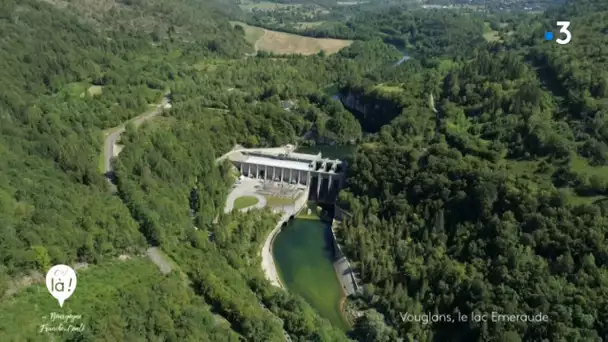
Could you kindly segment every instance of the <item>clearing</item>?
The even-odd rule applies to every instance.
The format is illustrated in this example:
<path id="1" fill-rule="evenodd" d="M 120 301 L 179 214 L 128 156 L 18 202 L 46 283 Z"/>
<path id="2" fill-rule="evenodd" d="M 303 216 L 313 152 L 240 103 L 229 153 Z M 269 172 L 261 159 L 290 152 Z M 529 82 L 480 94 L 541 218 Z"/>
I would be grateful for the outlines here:
<path id="1" fill-rule="evenodd" d="M 484 39 L 489 42 L 499 42 L 502 40 L 498 31 L 493 30 L 488 22 L 485 23 L 485 24 L 483 36 Z"/>
<path id="2" fill-rule="evenodd" d="M 540 168 L 542 160 L 523 160 L 505 159 L 508 170 L 519 177 L 535 178 L 537 181 L 542 182 L 552 183 L 552 177 L 550 172 L 542 172 Z M 573 154 L 570 168 L 573 172 L 584 175 L 588 177 L 595 176 L 600 177 L 603 181 L 607 181 L 608 177 L 608 166 L 590 166 L 587 161 Z M 574 205 L 585 204 L 591 204 L 607 198 L 608 197 L 600 195 L 594 196 L 586 196 L 577 194 L 572 188 L 556 188 L 566 195 Z"/>
<path id="3" fill-rule="evenodd" d="M 241 26 L 244 28 L 247 41 L 254 44 L 257 50 L 281 54 L 292 54 L 313 55 L 323 51 L 327 54 L 333 54 L 352 44 L 353 40 L 346 40 L 326 38 L 316 38 L 308 37 L 265 29 L 238 22 L 232 24 Z"/>
<path id="4" fill-rule="evenodd" d="M 103 86 L 93 85 L 87 89 L 87 93 L 91 96 L 101 95 L 103 91 Z M 83 93 L 79 96 L 84 97 L 85 95 L 85 93 Z"/>

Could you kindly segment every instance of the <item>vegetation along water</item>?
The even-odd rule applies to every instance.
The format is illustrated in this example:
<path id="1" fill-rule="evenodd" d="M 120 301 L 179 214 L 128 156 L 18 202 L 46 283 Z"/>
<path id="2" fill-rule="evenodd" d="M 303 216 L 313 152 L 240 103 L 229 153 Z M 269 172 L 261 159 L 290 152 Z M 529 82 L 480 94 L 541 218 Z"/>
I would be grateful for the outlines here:
<path id="1" fill-rule="evenodd" d="M 608 0 L 442 0 L 428 6 L 417 1 L 153 0 L 1 0 L 0 9 L 0 268 L 0 341 L 235 341 L 272 342 L 297 341 L 472 341 L 604 341 L 608 335 L 608 29 Z M 347 176 L 337 201 L 344 214 L 337 237 L 358 279 L 360 292 L 345 299 L 351 329 L 347 331 L 339 309 L 342 296 L 332 264 L 326 226 L 320 222 L 296 220 L 277 238 L 275 256 L 287 290 L 271 285 L 258 261 L 261 247 L 276 224 L 277 216 L 266 210 L 225 212 L 225 202 L 234 184 L 231 163 L 215 161 L 236 145 L 255 148 L 297 143 L 332 158 L 348 159 Z M 45 274 L 55 264 L 71 265 L 79 276 L 77 289 L 61 309 L 45 288 Z M 479 322 L 472 320 L 424 325 L 424 317 L 457 313 L 548 314 L 548 321 Z M 84 331 L 40 333 L 50 311 L 81 315 Z M 122 127 L 120 156 L 108 161 L 117 129 Z M 571 42 L 563 46 L 555 41 L 565 36 L 557 21 L 570 21 Z M 150 111 L 166 97 L 171 106 L 151 119 Z M 284 204 L 282 197 L 268 197 L 267 206 Z M 253 198 L 243 197 L 234 207 L 253 205 Z M 112 186 L 104 174 L 112 168 Z M 341 145 L 357 146 L 348 154 Z"/>

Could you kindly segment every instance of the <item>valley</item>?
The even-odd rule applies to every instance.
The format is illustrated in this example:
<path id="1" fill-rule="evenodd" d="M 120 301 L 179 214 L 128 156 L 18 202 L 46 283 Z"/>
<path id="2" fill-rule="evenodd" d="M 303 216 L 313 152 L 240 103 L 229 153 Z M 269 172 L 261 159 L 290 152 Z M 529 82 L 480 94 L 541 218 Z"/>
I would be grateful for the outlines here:
<path id="1" fill-rule="evenodd" d="M 143 340 L 250 341 L 467 341 L 510 340 L 601 341 L 608 333 L 607 289 L 608 145 L 607 3 L 597 0 L 578 1 L 544 9 L 550 2 L 535 2 L 535 10 L 519 10 L 525 3 L 454 6 L 403 2 L 300 2 L 187 0 L 73 1 L 10 0 L 0 3 L 0 82 L 4 88 L 0 95 L 0 289 L 2 294 L 0 340 L 119 341 Z M 345 297 L 332 264 L 327 225 L 306 211 L 275 236 L 275 249 L 265 247 L 281 216 L 270 208 L 294 206 L 296 199 L 277 196 L 230 195 L 241 170 L 224 157 L 235 145 L 250 149 L 288 145 L 298 145 L 297 153 L 322 151 L 324 157 L 344 159 L 348 174 L 330 207 L 340 225 L 335 237 L 361 285 L 358 291 Z M 523 314 L 547 313 L 549 322 L 490 324 L 470 322 L 424 324 L 402 320 L 403 314 L 487 312 Z M 77 267 L 78 288 L 61 309 L 46 291 L 40 277 L 55 263 Z M 38 333 L 45 317 L 60 310 L 81 315 L 85 331 Z M 573 22 L 573 41 L 566 46 L 544 41 L 544 33 L 565 16 Z M 275 287 L 265 272 L 263 250 L 273 254 L 283 287 Z"/>

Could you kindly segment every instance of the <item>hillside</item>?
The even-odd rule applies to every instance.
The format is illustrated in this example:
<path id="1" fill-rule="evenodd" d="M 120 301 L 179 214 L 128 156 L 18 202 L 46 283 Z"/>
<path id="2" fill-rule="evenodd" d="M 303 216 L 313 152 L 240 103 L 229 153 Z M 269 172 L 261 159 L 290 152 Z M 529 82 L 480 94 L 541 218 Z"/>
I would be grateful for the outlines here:
<path id="1" fill-rule="evenodd" d="M 182 338 L 186 328 L 190 339 L 206 340 L 209 333 L 218 341 L 235 340 L 239 334 L 250 340 L 283 341 L 286 332 L 279 317 L 288 322 L 289 333 L 296 337 L 332 336 L 332 340 L 344 340 L 344 334 L 333 330 L 306 303 L 255 284 L 266 282 L 260 269 L 236 264 L 231 250 L 247 251 L 242 260 L 255 258 L 262 232 L 274 225 L 266 213 L 248 221 L 255 223 L 241 230 L 255 230 L 258 238 L 247 239 L 248 248 L 237 239 L 233 248 L 223 248 L 220 254 L 206 231 L 195 233 L 190 219 L 186 214 L 188 231 L 174 231 L 177 220 L 155 227 L 157 214 L 147 210 L 137 213 L 140 198 L 113 194 L 97 168 L 104 130 L 119 125 L 147 110 L 150 104 L 157 103 L 167 89 L 174 89 L 175 98 L 191 91 L 200 96 L 204 81 L 197 84 L 190 83 L 204 73 L 197 74 L 193 65 L 201 62 L 232 61 L 239 62 L 249 48 L 242 34 L 232 29 L 226 18 L 208 9 L 218 5 L 196 1 L 146 2 L 137 1 L 97 2 L 45 2 L 28 0 L 3 2 L 0 6 L 0 29 L 4 38 L 0 41 L 1 81 L 4 90 L 0 96 L 0 192 L 0 258 L 1 317 L 13 316 L 16 307 L 25 315 L 20 318 L 31 323 L 21 330 L 10 327 L 15 321 L 5 321 L 1 340 L 22 340 L 39 337 L 38 330 L 49 310 L 60 310 L 44 288 L 44 275 L 51 265 L 61 263 L 88 267 L 79 278 L 79 289 L 63 309 L 83 316 L 87 334 L 79 336 L 59 332 L 51 333 L 61 340 L 124 340 L 162 336 L 169 340 Z M 179 263 L 180 268 L 164 278 L 149 261 L 138 258 L 151 243 L 157 244 Z M 224 173 L 185 167 L 218 186 L 212 200 L 222 201 Z M 206 149 L 200 157 L 207 167 L 213 167 L 214 154 L 228 148 L 234 137 L 227 135 L 213 148 Z M 113 262 L 136 257 L 138 262 L 114 267 Z M 238 216 L 221 221 L 227 226 L 242 221 Z M 178 213 L 189 212 L 187 202 L 183 208 L 165 207 Z M 116 304 L 91 302 L 91 295 Z M 154 305 L 140 296 L 146 293 L 156 300 Z M 124 292 L 115 294 L 116 284 L 122 284 Z M 109 321 L 113 328 L 109 331 L 100 327 Z M 121 191 L 129 192 L 125 177 Z M 133 274 L 131 278 L 124 276 L 125 267 Z M 188 326 L 193 319 L 198 322 L 196 328 Z M 190 188 L 178 198 L 187 198 Z M 224 95 L 223 87 L 215 94 Z M 275 313 L 264 308 L 265 302 Z M 160 231 L 166 238 L 155 236 Z M 123 153 L 129 157 L 129 147 Z"/>
<path id="2" fill-rule="evenodd" d="M 360 306 L 377 308 L 397 331 L 376 330 L 375 340 L 393 340 L 396 334 L 414 340 L 494 341 L 503 340 L 601 341 L 608 333 L 605 296 L 607 211 L 608 181 L 607 155 L 605 74 L 608 8 L 603 1 L 573 2 L 541 16 L 518 20 L 514 35 L 504 35 L 504 43 L 496 42 L 464 52 L 464 58 L 456 58 L 451 54 L 431 60 L 409 61 L 390 73 L 378 72 L 345 84 L 341 90 L 362 110 L 374 107 L 361 117 L 377 119 L 373 127 L 362 125 L 363 130 L 373 128 L 376 133 L 350 161 L 349 186 L 341 195 L 341 206 L 353 214 L 341 233 L 348 254 L 355 262 L 365 284 Z M 544 31 L 555 29 L 555 21 L 565 17 L 575 25 L 574 35 L 580 38 L 565 46 L 543 41 Z M 490 318 L 491 313 L 526 315 L 527 322 L 496 321 Z M 488 315 L 488 323 L 458 320 L 462 315 Z M 529 318 L 540 313 L 548 315 L 544 321 L 533 321 Z M 425 324 L 413 317 L 424 317 L 435 324 Z"/>
<path id="3" fill-rule="evenodd" d="M 55 340 L 102 340 L 285 341 L 368 341 L 498 341 L 599 341 L 608 334 L 607 288 L 608 104 L 607 59 L 608 6 L 601 0 L 574 1 L 539 15 L 486 14 L 473 11 L 410 10 L 402 6 L 354 11 L 347 21 L 322 21 L 303 30 L 311 36 L 345 38 L 328 41 L 230 24 L 245 15 L 236 3 L 210 0 L 11 0 L 0 3 L 0 181 L 0 317 L 0 340 L 19 341 L 49 338 L 37 332 L 46 314 L 60 310 L 44 288 L 44 273 L 55 263 L 78 265 L 78 289 L 61 311 L 83 315 L 86 334 L 53 334 Z M 354 323 L 352 331 L 341 331 L 320 315 L 300 295 L 272 287 L 260 267 L 260 249 L 277 218 L 268 210 L 224 214 L 224 202 L 234 180 L 230 165 L 214 161 L 237 144 L 249 147 L 276 146 L 296 142 L 304 146 L 328 143 L 357 150 L 348 160 L 348 182 L 340 195 L 339 206 L 351 214 L 340 224 L 339 239 L 363 284 L 363 292 L 344 301 Z M 120 142 L 125 148 L 114 162 L 116 193 L 97 168 L 105 132 L 149 111 L 167 93 L 173 108 L 138 128 L 128 124 Z M 546 314 L 550 319 L 540 322 L 420 322 L 406 316 L 480 314 L 494 311 L 507 314 Z M 565 46 L 542 40 L 546 30 L 555 30 L 555 21 L 565 16 L 572 21 L 573 41 Z M 170 260 L 173 270 L 165 276 L 143 255 L 152 245 Z M 298 8 L 288 25 L 302 25 Z M 256 48 L 284 55 L 251 54 Z M 404 61 L 403 49 L 414 58 Z M 294 103 L 288 111 L 282 103 Z"/>

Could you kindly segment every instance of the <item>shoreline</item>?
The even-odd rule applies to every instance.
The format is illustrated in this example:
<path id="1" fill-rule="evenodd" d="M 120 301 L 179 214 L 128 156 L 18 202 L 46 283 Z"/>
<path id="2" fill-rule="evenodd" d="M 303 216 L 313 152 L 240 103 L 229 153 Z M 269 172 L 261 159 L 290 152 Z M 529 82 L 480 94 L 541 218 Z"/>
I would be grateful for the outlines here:
<path id="1" fill-rule="evenodd" d="M 346 303 L 348 296 L 346 289 L 341 279 L 339 270 L 337 266 L 337 260 L 333 260 L 332 264 L 337 281 L 340 286 L 342 295 L 339 304 L 339 310 L 342 317 L 350 330 L 354 325 L 349 318 L 347 314 L 346 307 Z M 330 228 L 331 230 L 331 225 Z"/>
<path id="2" fill-rule="evenodd" d="M 343 279 L 342 274 L 343 271 L 340 266 L 340 260 L 344 259 L 348 260 L 343 254 L 340 247 L 338 243 L 337 237 L 334 230 L 335 219 L 328 225 L 332 235 L 333 244 L 335 251 L 339 252 L 340 257 L 336 258 L 334 255 L 334 260 L 332 263 L 337 280 L 340 285 L 342 292 L 342 297 L 340 301 L 340 311 L 343 318 L 351 330 L 355 323 L 352 321 L 347 313 L 346 306 L 346 302 L 348 298 L 349 294 Z M 348 265 L 349 270 L 351 268 L 350 263 Z"/>
<path id="3" fill-rule="evenodd" d="M 346 303 L 348 296 L 346 290 L 343 285 L 340 279 L 340 275 L 336 266 L 335 262 L 331 263 L 334 267 L 335 274 L 338 282 L 341 286 L 341 291 L 342 295 L 339 304 L 339 311 L 344 321 L 347 325 L 349 329 L 353 328 L 354 324 L 349 318 L 347 314 L 346 307 Z"/>
<path id="4" fill-rule="evenodd" d="M 289 219 L 290 214 L 283 214 L 277 225 L 275 227 L 270 233 L 267 237 L 263 245 L 261 253 L 262 261 L 262 268 L 265 275 L 266 279 L 270 281 L 272 285 L 286 290 L 286 288 L 281 281 L 274 259 L 272 252 L 272 249 L 276 236 L 281 232 L 283 224 Z"/>
<path id="5" fill-rule="evenodd" d="M 293 206 L 283 206 L 281 212 L 281 216 L 277 224 L 267 237 L 262 247 L 261 253 L 262 261 L 262 269 L 265 275 L 266 279 L 270 281 L 272 285 L 282 289 L 287 290 L 286 286 L 282 283 L 274 258 L 272 251 L 275 237 L 281 232 L 283 224 L 288 223 L 291 216 L 294 215 L 294 219 L 299 214 L 300 210 L 306 206 L 306 201 L 308 197 L 308 188 L 305 192 L 297 197 Z M 303 199 L 305 202 L 301 203 Z"/>
<path id="6" fill-rule="evenodd" d="M 272 285 L 287 291 L 286 287 L 282 282 L 277 266 L 274 261 L 273 251 L 273 247 L 275 239 L 282 230 L 284 222 L 288 224 L 290 215 L 284 212 L 277 225 L 270 233 L 266 239 L 262 249 L 262 268 L 266 278 L 270 281 Z M 345 325 L 346 331 L 352 329 L 353 325 L 347 314 L 346 307 L 346 303 L 348 295 L 340 280 L 339 273 L 334 259 L 332 263 L 336 280 L 340 286 L 340 291 L 341 295 L 338 304 L 338 311 L 342 321 Z M 316 214 L 312 213 L 310 215 L 300 213 L 294 218 L 300 220 L 321 221 L 327 224 L 327 228 L 331 230 L 331 223 L 325 221 Z"/>

